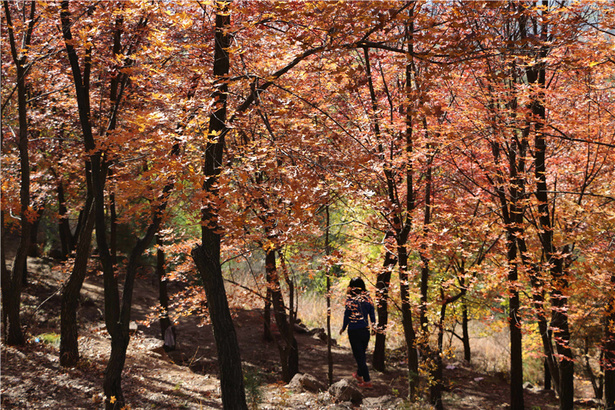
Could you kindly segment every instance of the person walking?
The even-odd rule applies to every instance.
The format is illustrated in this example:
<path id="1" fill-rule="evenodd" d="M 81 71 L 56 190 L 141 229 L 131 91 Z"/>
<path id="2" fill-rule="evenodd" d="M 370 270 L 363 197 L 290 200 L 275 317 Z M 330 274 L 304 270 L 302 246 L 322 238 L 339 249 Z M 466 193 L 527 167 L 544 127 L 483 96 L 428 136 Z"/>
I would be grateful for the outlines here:
<path id="1" fill-rule="evenodd" d="M 366 361 L 366 352 L 370 337 L 370 331 L 369 320 L 374 326 L 375 318 L 374 305 L 366 289 L 364 281 L 359 277 L 351 279 L 348 287 L 343 324 L 340 335 L 347 329 L 352 351 L 357 364 L 357 371 L 352 375 L 358 382 L 359 387 L 366 388 L 372 387 L 371 379 L 369 373 Z"/>

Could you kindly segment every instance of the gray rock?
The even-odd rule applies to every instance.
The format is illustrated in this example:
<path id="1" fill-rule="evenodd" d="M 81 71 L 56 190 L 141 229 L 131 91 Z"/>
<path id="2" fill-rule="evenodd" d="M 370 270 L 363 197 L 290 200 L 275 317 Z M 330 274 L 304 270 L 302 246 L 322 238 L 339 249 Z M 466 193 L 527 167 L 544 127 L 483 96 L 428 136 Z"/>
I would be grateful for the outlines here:
<path id="1" fill-rule="evenodd" d="M 299 374 L 301 373 L 295 375 L 287 387 L 293 390 L 298 391 L 302 391 L 317 392 L 326 390 L 326 386 L 313 376 L 309 374 Z"/>
<path id="2" fill-rule="evenodd" d="M 362 404 L 361 409 L 372 410 L 384 410 L 395 409 L 399 407 L 403 403 L 402 399 L 389 395 L 373 398 L 365 398 Z"/>
<path id="3" fill-rule="evenodd" d="M 349 401 L 356 405 L 361 403 L 363 399 L 363 395 L 359 389 L 353 384 L 346 379 L 343 379 L 338 382 L 334 384 L 329 388 L 329 392 L 331 396 L 335 402 L 342 402 Z"/>

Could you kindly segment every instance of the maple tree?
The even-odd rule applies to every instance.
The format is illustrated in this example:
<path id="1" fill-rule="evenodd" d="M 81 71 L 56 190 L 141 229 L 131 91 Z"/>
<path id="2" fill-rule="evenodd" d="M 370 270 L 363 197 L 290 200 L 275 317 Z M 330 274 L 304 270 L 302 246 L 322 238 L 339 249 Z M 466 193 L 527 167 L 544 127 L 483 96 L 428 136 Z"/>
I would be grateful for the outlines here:
<path id="1" fill-rule="evenodd" d="M 442 409 L 446 331 L 460 318 L 466 361 L 471 359 L 468 331 L 468 304 L 484 299 L 480 314 L 505 308 L 511 340 L 511 408 L 523 408 L 523 333 L 536 322 L 546 365 L 564 410 L 573 406 L 575 365 L 586 355 L 600 355 L 600 368 L 592 369 L 596 394 L 613 403 L 613 193 L 613 97 L 612 10 L 600 4 L 556 4 L 552 2 L 291 2 L 109 2 L 105 7 L 77 1 L 53 4 L 3 2 L 3 51 L 13 59 L 3 62 L 3 83 L 2 285 L 7 344 L 25 342 L 19 322 L 19 297 L 35 220 L 50 218 L 56 225 L 54 239 L 68 276 L 62 295 L 61 365 L 72 366 L 78 361 L 76 313 L 79 292 L 90 262 L 100 262 L 105 282 L 105 318 L 112 348 L 104 384 L 108 408 L 127 403 L 120 386 L 128 342 L 132 291 L 141 256 L 153 247 L 158 254 L 157 277 L 186 282 L 186 298 L 173 304 L 160 281 L 161 335 L 172 323 L 173 313 L 202 312 L 212 321 L 218 352 L 224 406 L 245 408 L 242 368 L 222 267 L 238 254 L 266 261 L 247 291 L 264 304 L 265 328 L 270 305 L 275 319 L 283 379 L 289 381 L 300 368 L 297 342 L 293 333 L 297 316 L 297 283 L 311 279 L 314 271 L 324 272 L 328 298 L 339 285 L 331 267 L 360 272 L 375 290 L 379 327 L 375 340 L 373 366 L 385 371 L 388 331 L 401 323 L 408 360 L 409 394 L 413 399 L 428 389 L 431 403 Z M 4 253 L 8 228 L 19 226 L 20 245 L 11 272 Z M 346 242 L 331 243 L 331 213 L 354 213 L 341 229 Z M 95 231 L 97 256 L 90 255 Z M 47 31 L 56 24 L 62 33 Z"/>

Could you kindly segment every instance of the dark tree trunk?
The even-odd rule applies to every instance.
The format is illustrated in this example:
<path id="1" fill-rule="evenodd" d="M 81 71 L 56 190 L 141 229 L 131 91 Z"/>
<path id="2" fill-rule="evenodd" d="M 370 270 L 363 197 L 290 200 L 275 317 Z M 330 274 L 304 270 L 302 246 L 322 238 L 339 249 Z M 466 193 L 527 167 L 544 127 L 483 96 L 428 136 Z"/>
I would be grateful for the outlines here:
<path id="1" fill-rule="evenodd" d="M 388 293 L 391 276 L 391 270 L 395 264 L 396 260 L 392 252 L 387 249 L 386 251 L 383 271 L 379 272 L 377 279 L 376 309 L 378 317 L 378 325 L 375 341 L 372 366 L 377 370 L 383 372 L 385 371 L 386 354 L 386 330 L 388 322 Z M 378 108 L 371 70 L 369 49 L 364 47 L 365 64 L 372 108 L 371 114 L 375 137 L 378 141 L 378 152 L 381 160 L 386 161 L 383 145 L 380 141 L 381 139 L 380 124 L 377 115 Z M 387 184 L 389 199 L 396 201 L 394 190 L 394 179 L 389 169 L 386 165 L 384 171 Z M 394 237 L 393 231 L 388 231 L 384 237 L 385 248 L 387 245 L 387 239 Z"/>
<path id="2" fill-rule="evenodd" d="M 115 200 L 115 195 L 110 193 L 109 203 L 110 225 L 110 247 L 111 257 L 114 264 L 117 264 L 117 255 L 118 251 L 117 246 L 117 216 Z"/>
<path id="3" fill-rule="evenodd" d="M 28 25 L 23 38 L 19 45 L 16 44 L 11 17 L 11 13 L 8 1 L 3 1 L 12 58 L 16 69 L 16 73 L 19 125 L 18 144 L 20 163 L 20 218 L 21 232 L 19 244 L 11 272 L 4 268 L 2 274 L 2 299 L 4 320 L 6 324 L 5 329 L 5 342 L 10 345 L 23 345 L 25 340 L 20 321 L 21 295 L 22 287 L 25 281 L 27 266 L 27 256 L 30 249 L 32 223 L 29 222 L 32 217 L 30 207 L 30 172 L 28 142 L 27 93 L 26 86 L 27 66 L 26 68 L 27 56 L 25 52 L 31 44 L 31 36 L 35 23 L 35 1 L 30 1 L 30 8 Z"/>
<path id="4" fill-rule="evenodd" d="M 59 217 L 59 229 L 61 248 L 61 252 L 62 260 L 66 260 L 73 249 L 73 238 L 68 218 L 68 212 L 65 201 L 64 188 L 64 184 L 62 179 L 59 179 L 57 187 Z"/>
<path id="5" fill-rule="evenodd" d="M 409 282 L 407 268 L 408 258 L 405 246 L 398 246 L 399 275 L 401 296 L 402 323 L 404 331 L 404 334 L 408 355 L 409 398 L 414 399 L 417 393 L 419 378 L 418 368 L 419 368 L 418 354 L 416 346 L 416 334 L 413 325 L 412 314 L 410 302 Z"/>
<path id="6" fill-rule="evenodd" d="M 524 409 L 523 386 L 523 368 L 522 345 L 522 340 L 521 323 L 519 315 L 519 295 L 517 290 L 511 287 L 511 295 L 509 298 L 509 319 L 510 341 L 510 355 L 511 367 L 510 374 L 511 380 L 510 384 L 511 390 L 511 409 L 516 410 Z M 513 267 L 509 275 L 509 280 L 512 284 L 516 284 L 517 280 L 517 276 L 516 267 Z"/>
<path id="7" fill-rule="evenodd" d="M 125 408 L 125 401 L 121 384 L 122 380 L 121 376 L 126 358 L 126 353 L 130 338 L 128 331 L 128 326 L 124 326 L 118 323 L 115 330 L 109 332 L 113 334 L 111 342 L 111 352 L 107 366 L 105 370 L 105 374 L 103 388 L 106 397 L 105 404 L 106 410 L 113 410 Z M 124 327 L 127 327 L 125 332 Z"/>
<path id="8" fill-rule="evenodd" d="M 203 237 L 204 245 L 195 247 L 192 251 L 192 256 L 202 277 L 206 293 L 211 320 L 218 353 L 219 374 L 224 408 L 229 410 L 242 409 L 247 409 L 239 349 L 237 338 L 226 296 L 219 259 L 220 255 L 219 236 L 213 230 Z"/>
<path id="9" fill-rule="evenodd" d="M 202 210 L 202 245 L 192 249 L 192 256 L 202 277 L 205 290 L 217 348 L 222 400 L 225 409 L 247 409 L 239 346 L 226 295 L 220 261 L 221 230 L 219 226 L 216 211 L 211 203 Z M 227 115 L 228 82 L 226 77 L 229 73 L 230 65 L 229 56 L 226 50 L 230 47 L 231 36 L 228 30 L 231 21 L 227 3 L 218 3 L 215 22 L 214 66 L 213 71 L 216 89 L 212 97 L 215 102 L 215 110 L 210 117 L 208 133 L 210 137 L 205 150 L 205 161 L 203 169 L 205 180 L 203 190 L 210 195 L 217 196 L 216 185 L 222 166 L 225 140 Z"/>
<path id="10" fill-rule="evenodd" d="M 77 364 L 79 357 L 78 338 L 77 311 L 80 291 L 87 272 L 87 266 L 91 249 L 91 242 L 94 225 L 94 215 L 93 202 L 89 194 L 86 203 L 88 215 L 84 228 L 79 236 L 76 251 L 76 256 L 72 272 L 62 291 L 61 298 L 61 321 L 60 325 L 61 329 L 60 350 L 60 365 L 64 367 L 71 367 Z"/>
<path id="11" fill-rule="evenodd" d="M 465 297 L 462 301 L 462 340 L 464 351 L 464 359 L 467 363 L 471 363 L 471 349 L 469 333 L 468 324 L 469 324 L 468 311 L 467 303 Z"/>
<path id="12" fill-rule="evenodd" d="M 383 372 L 386 370 L 386 334 L 388 323 L 388 295 L 392 271 L 397 261 L 393 253 L 387 249 L 383 266 L 383 270 L 378 273 L 376 285 L 376 310 L 378 323 L 373 354 L 372 365 L 374 369 Z M 388 232 L 385 237 L 385 247 L 389 237 L 393 237 L 394 233 Z"/>
<path id="13" fill-rule="evenodd" d="M 171 325 L 171 323 L 168 312 L 168 303 L 169 299 L 168 296 L 167 281 L 165 278 L 165 253 L 162 248 L 163 242 L 159 233 L 157 236 L 157 262 L 156 267 L 159 289 L 159 301 L 161 308 L 161 315 L 159 320 L 161 329 L 161 337 L 164 341 L 166 331 Z"/>
<path id="14" fill-rule="evenodd" d="M 266 264 L 267 276 L 271 278 L 271 282 L 267 285 L 271 289 L 274 314 L 277 326 L 280 333 L 280 340 L 277 341 L 280 356 L 282 371 L 282 378 L 286 383 L 290 382 L 299 369 L 298 345 L 293 331 L 292 314 L 287 314 L 280 286 L 279 276 L 277 272 L 276 261 L 276 252 L 273 248 L 266 251 Z"/>
<path id="15" fill-rule="evenodd" d="M 271 330 L 271 309 L 272 293 L 269 285 L 273 279 L 270 276 L 270 272 L 266 270 L 266 281 L 267 285 L 265 303 L 264 307 L 263 328 L 263 337 L 265 341 L 275 341 Z"/>
<path id="16" fill-rule="evenodd" d="M 544 390 L 551 390 L 552 388 L 551 371 L 550 373 L 549 365 L 546 359 L 544 361 Z"/>
<path id="17" fill-rule="evenodd" d="M 331 319 L 331 268 L 327 264 L 326 277 L 326 301 L 327 311 L 326 315 L 327 319 L 326 321 L 327 331 L 327 345 L 328 381 L 330 387 L 333 383 L 333 367 L 332 344 Z M 331 254 L 330 237 L 330 213 L 329 204 L 327 204 L 325 208 L 326 219 L 325 222 L 325 253 L 328 258 Z"/>
<path id="18" fill-rule="evenodd" d="M 102 153 L 97 149 L 90 120 L 90 75 L 92 56 L 91 44 L 85 49 L 84 68 L 82 74 L 78 57 L 74 47 L 71 29 L 71 16 L 68 0 L 62 0 L 60 10 L 60 18 L 65 46 L 74 80 L 80 122 L 83 133 L 85 149 L 91 153 L 89 159 L 91 167 L 91 191 L 94 197 L 94 207 L 96 238 L 103 272 L 105 307 L 105 324 L 111 337 L 112 351 L 105 373 L 104 392 L 106 398 L 105 405 L 106 409 L 121 408 L 125 405 L 121 389 L 121 374 L 124 364 L 129 338 L 129 326 L 134 285 L 138 259 L 152 241 L 159 228 L 162 213 L 166 205 L 165 197 L 172 188 L 172 184 L 164 187 L 161 199 L 161 203 L 154 212 L 152 224 L 148 228 L 146 235 L 138 241 L 131 253 L 126 271 L 122 297 L 121 297 L 107 238 L 105 211 L 105 198 L 104 194 L 106 166 L 102 158 Z M 112 129 L 117 113 L 119 99 L 111 115 L 109 128 Z M 145 27 L 146 18 L 140 21 L 141 28 Z M 123 76 L 124 85 L 128 77 Z"/>
<path id="19" fill-rule="evenodd" d="M 546 116 L 546 109 L 543 103 L 546 80 L 546 69 L 544 61 L 548 51 L 544 45 L 539 52 L 540 62 L 530 67 L 526 70 L 528 82 L 539 86 L 539 90 L 532 98 L 531 106 L 535 131 L 534 143 L 535 147 L 534 157 L 536 188 L 535 195 L 538 202 L 539 223 L 542 228 L 539 233 L 541 245 L 548 262 L 552 280 L 553 291 L 551 293 L 551 300 L 552 310 L 551 325 L 558 355 L 561 359 L 559 363 L 559 384 L 560 410 L 566 410 L 572 409 L 574 405 L 574 360 L 572 351 L 570 347 L 570 332 L 568 318 L 568 299 L 565 295 L 568 286 L 563 259 L 568 252 L 567 245 L 560 251 L 554 244 L 554 233 L 546 177 L 546 140 L 543 131 L 543 127 Z M 541 30 L 542 40 L 546 39 L 546 24 Z M 547 6 L 547 2 L 542 2 Z"/>
<path id="20" fill-rule="evenodd" d="M 604 372 L 604 392 L 605 408 L 608 410 L 615 410 L 615 298 L 611 298 L 605 312 L 605 327 L 603 349 L 602 355 L 603 355 L 601 366 Z M 611 284 L 615 289 L 615 274 L 612 274 L 611 279 Z"/>

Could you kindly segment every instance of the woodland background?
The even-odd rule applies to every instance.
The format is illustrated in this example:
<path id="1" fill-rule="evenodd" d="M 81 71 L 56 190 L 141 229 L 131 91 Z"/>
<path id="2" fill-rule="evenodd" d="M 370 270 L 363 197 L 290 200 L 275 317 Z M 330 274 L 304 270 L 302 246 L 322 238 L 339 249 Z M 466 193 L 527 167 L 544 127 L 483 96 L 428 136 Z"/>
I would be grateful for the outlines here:
<path id="1" fill-rule="evenodd" d="M 32 342 L 21 322 L 21 295 L 29 280 L 28 255 L 49 256 L 61 261 L 60 365 L 68 369 L 79 364 L 79 297 L 86 273 L 97 270 L 104 280 L 104 318 L 111 345 L 103 382 L 106 408 L 126 406 L 121 383 L 130 337 L 131 311 L 143 273 L 155 277 L 161 293 L 149 319 L 160 322 L 161 336 L 185 315 L 198 315 L 212 324 L 219 366 L 220 390 L 225 408 L 246 408 L 245 386 L 232 310 L 246 303 L 262 311 L 263 333 L 278 345 L 281 378 L 288 383 L 299 370 L 296 317 L 302 317 L 300 298 L 312 294 L 326 302 L 319 325 L 332 335 L 330 306 L 341 303 L 349 277 L 363 276 L 377 302 L 379 329 L 374 338 L 373 368 L 385 372 L 392 349 L 404 349 L 408 401 L 424 399 L 441 409 L 449 337 L 463 341 L 464 360 L 471 361 L 470 333 L 475 322 L 509 329 L 510 408 L 525 408 L 523 383 L 532 365 L 544 369 L 543 382 L 556 390 L 561 410 L 574 407 L 575 383 L 583 374 L 606 409 L 615 407 L 615 194 L 615 96 L 615 7 L 609 2 L 526 1 L 367 2 L 160 1 L 2 1 L 2 294 L 3 344 L 17 347 Z M 168 293 L 169 283 L 181 291 Z"/>

